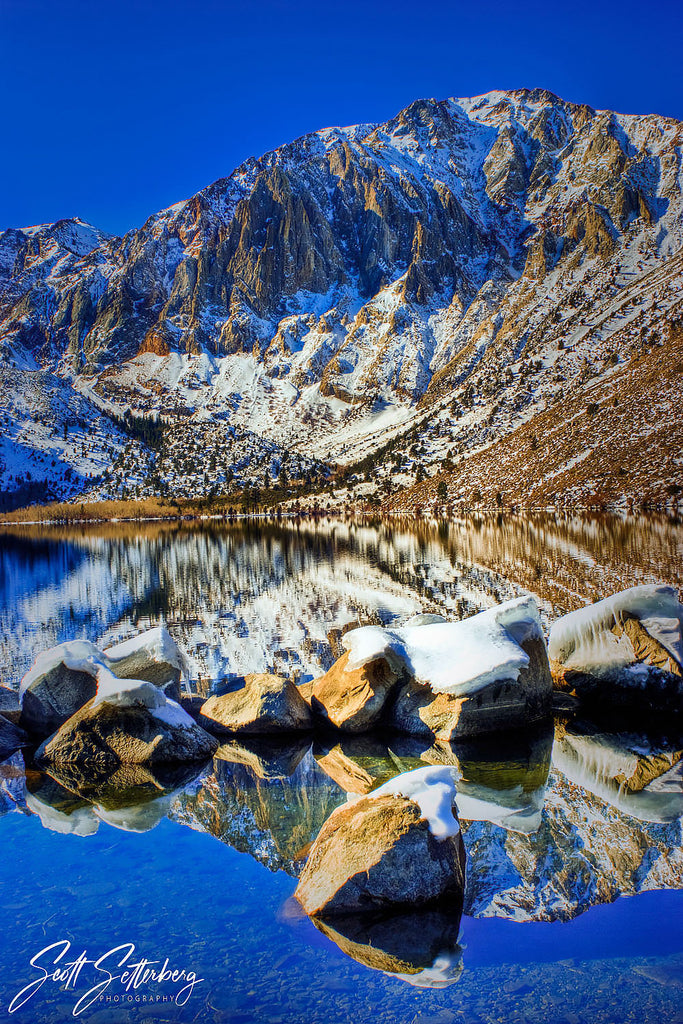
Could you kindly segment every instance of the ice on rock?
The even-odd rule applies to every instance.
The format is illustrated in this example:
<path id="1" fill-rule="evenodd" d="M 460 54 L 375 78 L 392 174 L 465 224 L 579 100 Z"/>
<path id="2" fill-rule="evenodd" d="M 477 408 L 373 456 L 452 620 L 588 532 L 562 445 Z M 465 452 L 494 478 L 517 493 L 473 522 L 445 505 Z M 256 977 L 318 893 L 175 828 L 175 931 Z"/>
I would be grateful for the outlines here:
<path id="1" fill-rule="evenodd" d="M 552 625 L 549 641 L 549 656 L 568 669 L 599 674 L 634 666 L 638 660 L 628 636 L 623 633 L 616 635 L 612 627 L 621 628 L 626 619 L 633 618 L 638 619 L 646 631 L 679 665 L 683 665 L 683 608 L 673 587 L 658 585 L 644 585 L 628 589 L 564 616 Z"/>
<path id="2" fill-rule="evenodd" d="M 353 669 L 382 656 L 393 662 L 400 661 L 417 681 L 429 684 L 431 691 L 461 696 L 474 692 L 494 682 L 519 678 L 520 672 L 529 665 L 529 657 L 520 645 L 530 639 L 544 639 L 536 600 L 529 596 L 513 600 L 458 622 L 430 622 L 389 629 L 376 626 L 367 626 L 347 632 L 342 639 L 342 644 L 350 654 L 348 668 Z"/>
<path id="3" fill-rule="evenodd" d="M 458 773 L 455 768 L 440 766 L 430 766 L 401 774 L 370 793 L 367 798 L 374 799 L 386 796 L 402 796 L 418 805 L 423 818 L 427 820 L 431 833 L 438 839 L 442 840 L 458 834 L 460 830 L 459 822 L 453 813 Z"/>

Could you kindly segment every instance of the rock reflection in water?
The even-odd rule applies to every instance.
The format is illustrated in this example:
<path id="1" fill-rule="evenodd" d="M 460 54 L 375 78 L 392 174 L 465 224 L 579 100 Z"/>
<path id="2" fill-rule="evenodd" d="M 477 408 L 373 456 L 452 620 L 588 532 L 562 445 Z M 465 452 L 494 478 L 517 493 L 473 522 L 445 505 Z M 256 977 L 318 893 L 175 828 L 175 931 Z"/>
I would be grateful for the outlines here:
<path id="1" fill-rule="evenodd" d="M 39 816 L 43 825 L 53 831 L 84 836 L 92 835 L 103 821 L 120 830 L 134 832 L 147 832 L 169 815 L 174 797 L 198 775 L 197 765 L 164 769 L 160 774 L 141 766 L 122 766 L 112 774 L 105 776 L 95 770 L 91 773 L 75 765 L 62 765 L 49 772 L 29 771 L 26 776 L 25 802 L 28 809 Z"/>
<path id="2" fill-rule="evenodd" d="M 683 737 L 657 741 L 637 733 L 607 733 L 586 725 L 558 730 L 553 753 L 554 762 L 565 777 L 625 814 L 644 822 L 669 823 L 683 816 Z"/>
<path id="3" fill-rule="evenodd" d="M 239 744 L 227 744 L 220 748 L 212 768 L 204 774 L 194 792 L 180 794 L 174 802 L 169 817 L 207 832 L 238 850 L 250 854 L 273 871 L 280 870 L 296 875 L 323 823 L 335 808 L 345 800 L 346 793 L 318 767 L 310 749 L 310 740 L 304 748 L 297 742 L 289 748 L 276 744 L 240 740 Z"/>
<path id="4" fill-rule="evenodd" d="M 463 970 L 462 948 L 459 943 L 461 908 L 452 907 L 445 911 L 426 910 L 391 915 L 371 914 L 334 916 L 331 920 L 312 919 L 317 928 L 351 958 L 367 967 L 395 977 L 421 988 L 444 988 L 457 982 Z"/>

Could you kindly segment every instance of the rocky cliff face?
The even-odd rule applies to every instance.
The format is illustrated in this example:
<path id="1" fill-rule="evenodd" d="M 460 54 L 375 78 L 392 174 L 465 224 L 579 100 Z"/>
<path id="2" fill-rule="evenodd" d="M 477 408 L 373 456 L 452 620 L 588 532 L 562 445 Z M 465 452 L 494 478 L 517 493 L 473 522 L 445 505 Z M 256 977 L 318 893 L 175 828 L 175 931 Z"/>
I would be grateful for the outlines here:
<path id="1" fill-rule="evenodd" d="M 619 115 L 575 105 L 542 90 L 522 90 L 467 99 L 417 101 L 385 124 L 318 131 L 246 164 L 185 202 L 161 212 L 122 238 L 108 238 L 77 221 L 0 234 L 0 341 L 4 358 L 23 370 L 51 369 L 76 384 L 96 401 L 177 418 L 222 417 L 287 446 L 308 445 L 315 424 L 314 454 L 350 462 L 429 408 L 443 428 L 437 438 L 427 434 L 428 458 L 442 459 L 451 443 L 467 449 L 509 431 L 553 393 L 603 371 L 606 358 L 628 359 L 647 333 L 676 317 L 680 304 L 680 269 L 672 261 L 683 243 L 680 122 L 656 116 Z M 615 298 L 627 283 L 633 292 L 627 309 L 616 309 Z M 558 338 L 572 353 L 571 359 L 558 356 Z M 611 314 L 595 322 L 596 303 Z"/>

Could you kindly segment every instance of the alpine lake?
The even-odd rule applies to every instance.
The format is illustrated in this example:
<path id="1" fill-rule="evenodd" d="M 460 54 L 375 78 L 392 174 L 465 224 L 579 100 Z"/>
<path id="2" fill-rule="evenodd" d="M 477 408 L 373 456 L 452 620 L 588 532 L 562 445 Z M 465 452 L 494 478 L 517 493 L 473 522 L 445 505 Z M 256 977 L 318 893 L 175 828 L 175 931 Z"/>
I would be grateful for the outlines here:
<path id="1" fill-rule="evenodd" d="M 317 735 L 291 743 L 226 741 L 212 762 L 138 791 L 70 792 L 33 766 L 29 750 L 17 751 L 0 765 L 0 1013 L 19 1022 L 230 1022 L 234 1024 L 599 1024 L 672 1024 L 683 1021 L 683 742 L 678 723 L 608 716 L 597 722 L 566 711 L 532 734 L 501 734 L 440 749 L 438 757 L 458 769 L 459 816 L 467 853 L 467 882 L 461 919 L 417 911 L 376 927 L 317 928 L 291 897 L 312 842 L 334 808 L 408 770 L 435 762 L 430 744 L 395 735 Z M 0 684 L 15 689 L 38 653 L 65 640 L 84 637 L 104 647 L 162 622 L 191 659 L 190 691 L 202 697 L 250 672 L 276 672 L 303 683 L 325 672 L 339 654 L 342 629 L 350 623 L 398 623 L 419 612 L 438 612 L 456 620 L 526 592 L 537 596 L 545 627 L 559 615 L 638 583 L 683 584 L 683 526 L 673 519 L 537 515 L 432 521 L 120 522 L 97 525 L 5 528 L 0 534 Z M 642 763 L 650 785 L 626 788 L 618 779 Z"/>

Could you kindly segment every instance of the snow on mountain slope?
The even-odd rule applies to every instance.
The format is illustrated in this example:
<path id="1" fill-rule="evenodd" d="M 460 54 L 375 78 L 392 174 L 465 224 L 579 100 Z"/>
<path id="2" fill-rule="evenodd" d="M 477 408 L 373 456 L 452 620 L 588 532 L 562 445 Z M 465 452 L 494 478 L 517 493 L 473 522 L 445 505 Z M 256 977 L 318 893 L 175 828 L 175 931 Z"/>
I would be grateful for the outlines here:
<path id="1" fill-rule="evenodd" d="M 683 204 L 681 196 L 681 122 L 653 115 L 633 117 L 571 104 L 543 90 L 520 90 L 465 99 L 416 101 L 385 124 L 319 130 L 240 166 L 233 174 L 157 215 L 121 239 L 105 238 L 77 221 L 0 234 L 0 343 L 5 361 L 28 373 L 48 368 L 98 404 L 186 424 L 221 419 L 267 444 L 251 481 L 278 470 L 285 451 L 347 464 L 414 428 L 424 448 L 406 467 L 409 472 L 489 445 L 590 379 L 607 380 L 616 362 L 631 360 L 645 339 L 652 348 L 680 317 Z M 207 460 L 194 494 L 225 486 Z M 269 462 L 268 444 L 281 448 Z"/>

